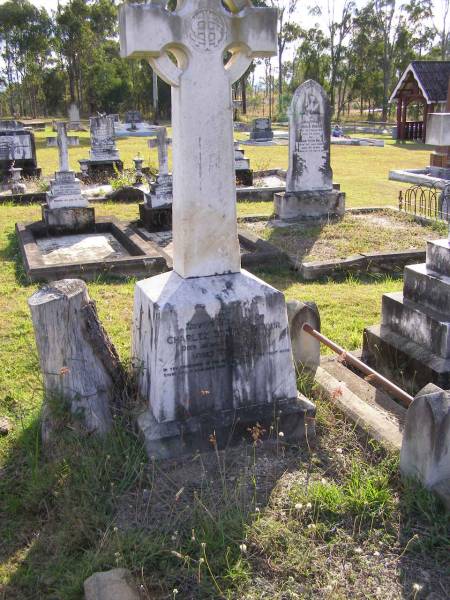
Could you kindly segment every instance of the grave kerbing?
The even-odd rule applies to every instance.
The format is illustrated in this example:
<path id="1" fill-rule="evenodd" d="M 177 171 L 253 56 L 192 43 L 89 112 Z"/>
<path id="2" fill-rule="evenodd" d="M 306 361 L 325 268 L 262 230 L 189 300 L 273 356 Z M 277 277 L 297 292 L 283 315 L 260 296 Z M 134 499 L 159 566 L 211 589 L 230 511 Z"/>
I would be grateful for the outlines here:
<path id="1" fill-rule="evenodd" d="M 138 282 L 135 293 L 133 336 L 133 354 L 137 369 L 139 393 L 148 404 L 148 409 L 139 420 L 149 455 L 165 457 L 211 447 L 211 440 L 221 448 L 230 440 L 231 432 L 248 435 L 247 425 L 280 419 L 277 423 L 287 437 L 301 438 L 305 431 L 305 414 L 314 414 L 311 402 L 298 400 L 285 301 L 282 293 L 241 269 L 236 216 L 231 86 L 247 69 L 253 57 L 276 54 L 276 9 L 247 6 L 236 16 L 227 11 L 219 0 L 186 0 L 173 13 L 156 4 L 121 5 L 120 14 L 121 51 L 123 56 L 148 58 L 153 68 L 172 88 L 173 134 L 173 235 L 174 244 L 173 272 Z M 165 54 L 166 48 L 185 49 L 177 68 Z M 223 53 L 226 48 L 234 50 L 229 64 L 223 65 Z"/>
<path id="2" fill-rule="evenodd" d="M 323 88 L 316 81 L 308 80 L 299 86 L 294 94 L 289 111 L 289 164 L 286 181 L 286 192 L 275 194 L 274 209 L 277 216 L 284 221 L 318 219 L 331 216 L 343 216 L 345 208 L 345 194 L 333 189 L 332 172 L 330 161 L 331 113 L 329 101 Z"/>

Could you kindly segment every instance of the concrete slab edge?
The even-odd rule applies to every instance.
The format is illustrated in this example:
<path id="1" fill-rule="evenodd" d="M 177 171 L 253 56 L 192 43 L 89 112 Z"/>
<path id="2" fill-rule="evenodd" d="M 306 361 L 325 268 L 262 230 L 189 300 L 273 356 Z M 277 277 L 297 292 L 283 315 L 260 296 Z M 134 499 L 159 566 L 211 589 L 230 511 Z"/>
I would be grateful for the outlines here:
<path id="1" fill-rule="evenodd" d="M 397 451 L 401 449 L 402 434 L 395 426 L 393 422 L 389 421 L 382 412 L 364 402 L 349 389 L 345 383 L 338 380 L 319 366 L 315 375 L 316 391 L 323 395 L 330 401 L 357 426 L 364 430 L 372 437 L 390 449 Z"/>

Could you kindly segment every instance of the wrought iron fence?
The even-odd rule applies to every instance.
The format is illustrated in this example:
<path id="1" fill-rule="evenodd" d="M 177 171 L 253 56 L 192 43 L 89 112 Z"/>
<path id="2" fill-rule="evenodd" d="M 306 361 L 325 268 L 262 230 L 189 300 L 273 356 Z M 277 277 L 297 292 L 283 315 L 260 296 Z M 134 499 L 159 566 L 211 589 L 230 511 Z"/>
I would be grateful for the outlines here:
<path id="1" fill-rule="evenodd" d="M 408 213 L 436 220 L 450 221 L 450 182 L 442 189 L 417 185 L 412 186 L 405 191 L 399 191 L 398 205 L 399 209 Z"/>

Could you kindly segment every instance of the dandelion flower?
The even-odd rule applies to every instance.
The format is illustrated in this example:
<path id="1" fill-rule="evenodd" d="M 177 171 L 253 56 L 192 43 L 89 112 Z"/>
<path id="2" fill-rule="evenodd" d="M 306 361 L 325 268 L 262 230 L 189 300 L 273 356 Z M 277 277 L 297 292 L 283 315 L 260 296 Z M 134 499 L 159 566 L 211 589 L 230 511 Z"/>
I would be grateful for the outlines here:
<path id="1" fill-rule="evenodd" d="M 244 554 L 247 552 L 247 548 L 246 544 L 241 544 L 239 547 L 241 552 Z"/>
<path id="2" fill-rule="evenodd" d="M 284 437 L 284 432 L 280 431 L 278 435 L 280 436 L 278 437 L 282 437 L 280 438 Z"/>
<path id="3" fill-rule="evenodd" d="M 303 504 L 301 503 L 296 503 L 294 507 L 297 510 L 301 510 L 303 508 Z"/>

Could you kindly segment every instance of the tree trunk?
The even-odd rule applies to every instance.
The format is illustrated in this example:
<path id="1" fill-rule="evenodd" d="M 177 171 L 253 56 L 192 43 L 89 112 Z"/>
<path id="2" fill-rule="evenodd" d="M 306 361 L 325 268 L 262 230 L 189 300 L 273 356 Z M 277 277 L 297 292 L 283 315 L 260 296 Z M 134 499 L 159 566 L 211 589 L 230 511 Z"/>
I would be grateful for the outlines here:
<path id="1" fill-rule="evenodd" d="M 241 79 L 241 89 L 242 109 L 242 114 L 245 115 L 247 114 L 247 98 L 246 94 L 247 76 L 243 76 Z"/>
<path id="2" fill-rule="evenodd" d="M 42 419 L 42 437 L 44 442 L 48 442 L 52 432 L 60 428 L 69 417 L 72 425 L 77 424 L 89 432 L 104 434 L 111 429 L 113 413 L 120 407 L 120 396 L 125 384 L 124 372 L 116 351 L 99 321 L 94 303 L 90 300 L 85 282 L 78 279 L 63 279 L 45 286 L 32 295 L 28 301 L 31 313 L 44 384 L 45 397 Z M 60 417 L 67 408 L 62 423 Z"/>

